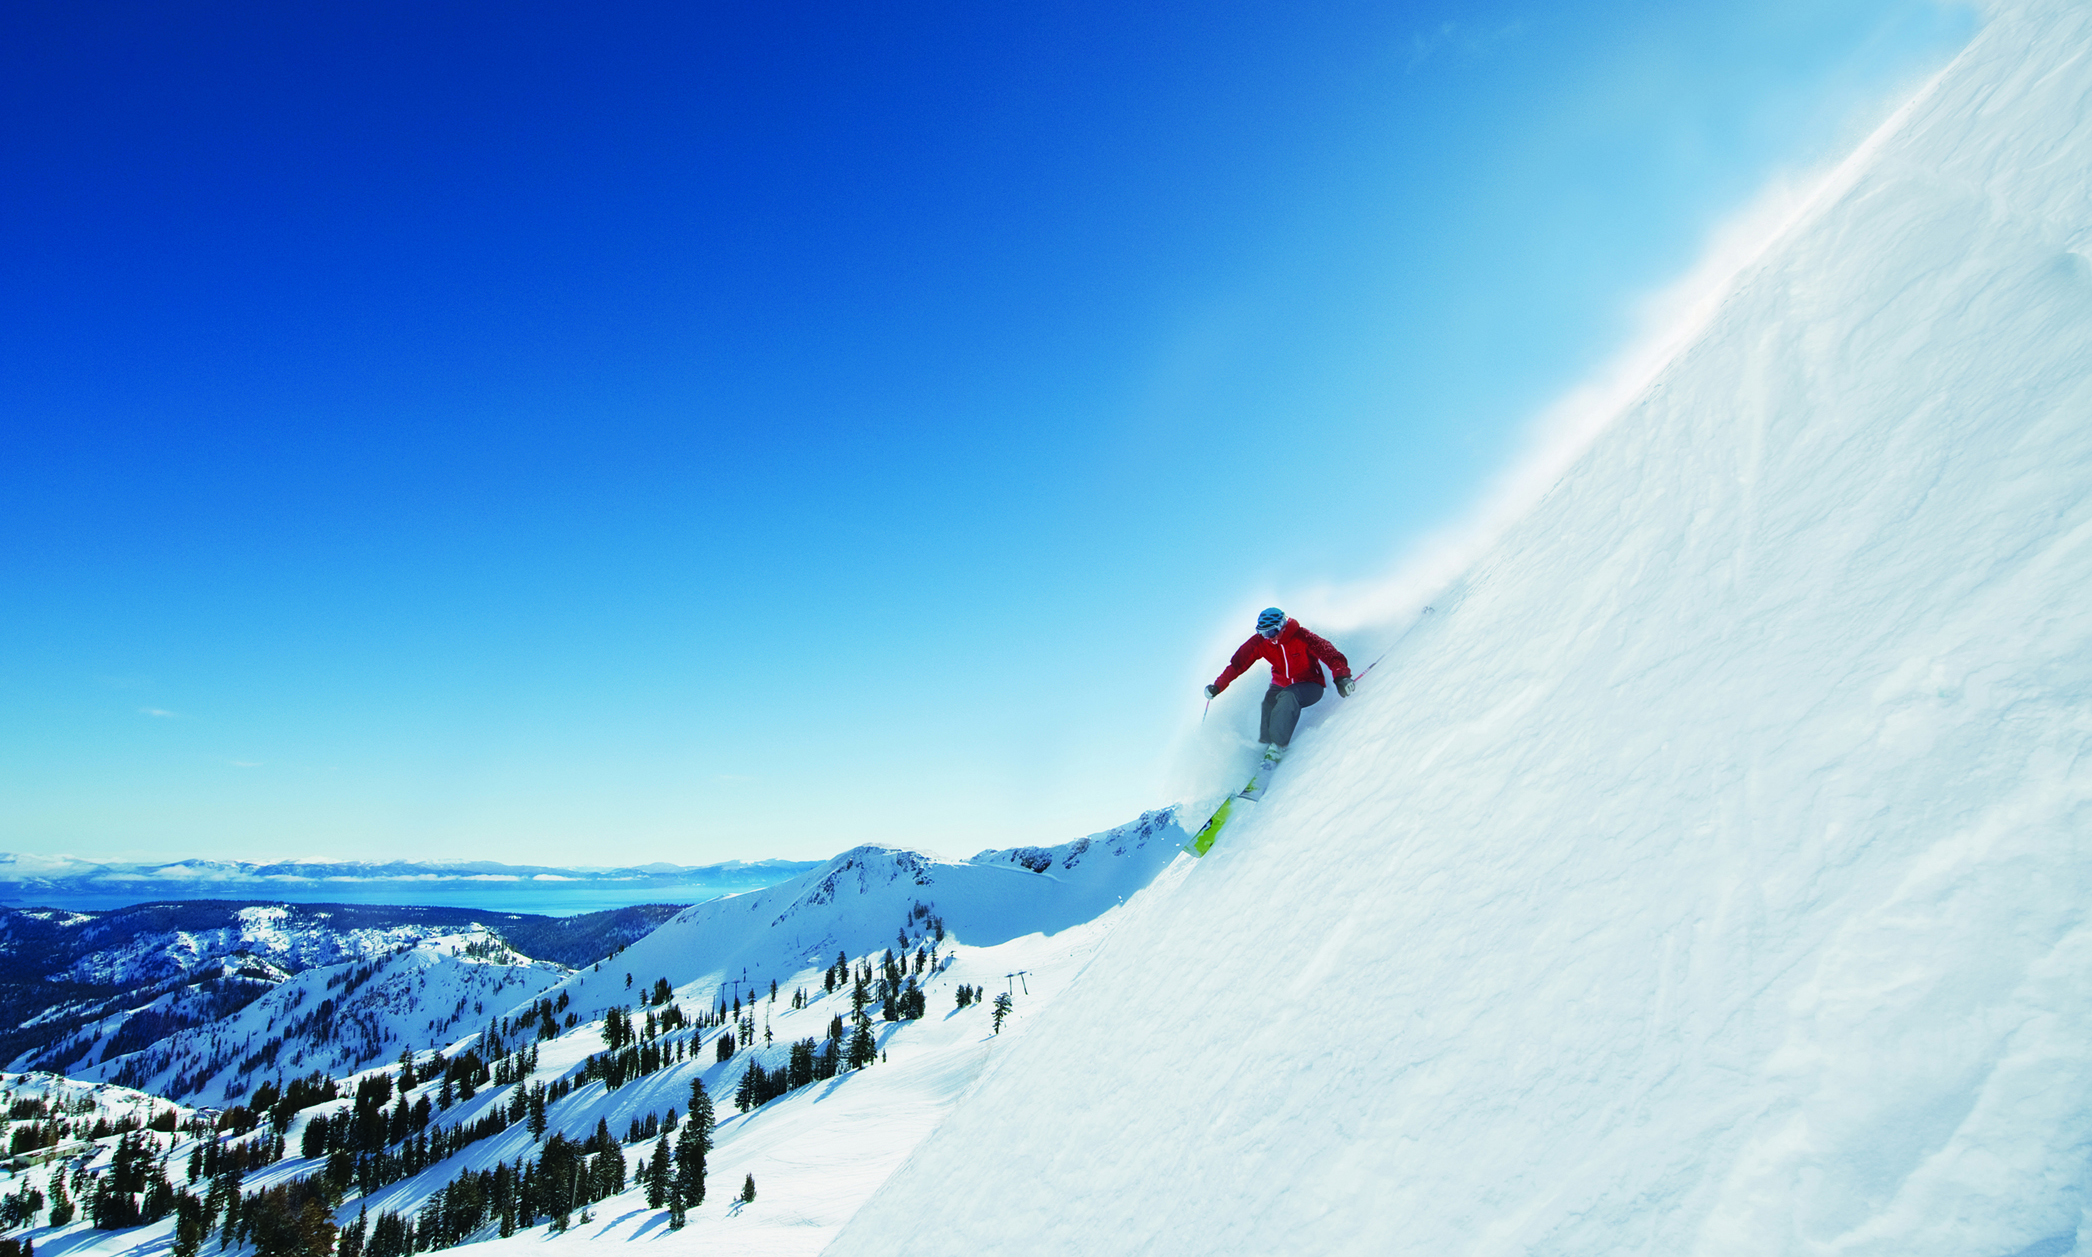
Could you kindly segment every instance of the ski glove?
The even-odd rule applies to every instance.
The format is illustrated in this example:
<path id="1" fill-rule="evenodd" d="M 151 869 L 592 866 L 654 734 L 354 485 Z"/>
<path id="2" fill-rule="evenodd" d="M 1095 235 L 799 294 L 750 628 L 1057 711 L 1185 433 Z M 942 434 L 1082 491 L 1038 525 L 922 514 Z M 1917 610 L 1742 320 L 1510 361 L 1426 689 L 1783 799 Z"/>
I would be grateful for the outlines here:
<path id="1" fill-rule="evenodd" d="M 1357 683 L 1355 678 L 1349 676 L 1335 679 L 1335 684 L 1340 697 L 1349 698 L 1355 690 Z"/>
<path id="2" fill-rule="evenodd" d="M 1209 683 L 1202 688 L 1205 696 L 1209 701 L 1217 696 L 1220 691 L 1215 685 Z"/>

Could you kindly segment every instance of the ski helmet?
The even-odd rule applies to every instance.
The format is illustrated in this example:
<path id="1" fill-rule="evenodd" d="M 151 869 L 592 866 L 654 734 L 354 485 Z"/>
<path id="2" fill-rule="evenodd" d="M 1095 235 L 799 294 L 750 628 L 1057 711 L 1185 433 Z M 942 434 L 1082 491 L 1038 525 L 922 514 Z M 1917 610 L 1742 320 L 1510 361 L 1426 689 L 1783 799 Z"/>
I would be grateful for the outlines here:
<path id="1" fill-rule="evenodd" d="M 1270 634 L 1282 628 L 1286 619 L 1285 613 L 1277 607 L 1269 607 L 1261 612 L 1257 620 L 1257 631 L 1261 634 Z"/>

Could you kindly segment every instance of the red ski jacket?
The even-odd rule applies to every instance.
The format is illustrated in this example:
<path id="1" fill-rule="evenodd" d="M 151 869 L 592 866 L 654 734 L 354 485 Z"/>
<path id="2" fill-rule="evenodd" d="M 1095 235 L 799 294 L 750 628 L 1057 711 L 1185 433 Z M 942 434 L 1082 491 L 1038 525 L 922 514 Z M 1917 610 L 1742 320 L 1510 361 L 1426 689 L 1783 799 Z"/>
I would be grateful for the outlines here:
<path id="1" fill-rule="evenodd" d="M 1347 659 L 1330 642 L 1306 629 L 1294 619 L 1288 618 L 1274 641 L 1256 633 L 1234 652 L 1230 662 L 1214 682 L 1215 691 L 1222 691 L 1261 657 L 1271 665 L 1271 685 L 1283 687 L 1306 682 L 1320 683 L 1324 681 L 1316 661 L 1328 665 L 1333 677 L 1341 679 L 1351 675 Z"/>

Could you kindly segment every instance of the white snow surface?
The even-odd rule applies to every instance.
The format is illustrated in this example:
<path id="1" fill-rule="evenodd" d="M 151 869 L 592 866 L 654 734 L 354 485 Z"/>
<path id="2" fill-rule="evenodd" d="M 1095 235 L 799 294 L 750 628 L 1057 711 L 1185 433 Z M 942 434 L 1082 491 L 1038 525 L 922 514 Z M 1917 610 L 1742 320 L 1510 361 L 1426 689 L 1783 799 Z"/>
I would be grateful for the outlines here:
<path id="1" fill-rule="evenodd" d="M 1275 792 L 1190 873 L 1135 902 L 1079 980 L 1018 1039 L 828 1250 L 839 1257 L 891 1254 L 1848 1254 L 2037 1257 L 2092 1249 L 2092 862 L 2092 10 L 2079 3 L 2001 5 L 1964 53 L 1886 125 L 1738 279 L 1710 322 L 1460 580 L 1359 695 L 1298 742 Z"/>

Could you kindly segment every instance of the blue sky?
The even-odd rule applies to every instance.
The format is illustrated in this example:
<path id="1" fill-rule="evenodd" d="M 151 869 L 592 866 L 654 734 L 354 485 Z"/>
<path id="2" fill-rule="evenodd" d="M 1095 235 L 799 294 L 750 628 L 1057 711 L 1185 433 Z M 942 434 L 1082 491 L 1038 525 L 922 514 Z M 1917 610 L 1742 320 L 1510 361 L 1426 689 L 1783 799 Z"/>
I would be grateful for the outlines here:
<path id="1" fill-rule="evenodd" d="M 1471 503 L 1543 405 L 1623 344 L 1639 299 L 1690 265 L 1712 229 L 1771 177 L 1834 157 L 1972 31 L 1968 12 L 1920 2 L 1150 4 L 10 4 L 0 23 L 0 436 L 0 849 L 130 857 L 436 856 L 592 863 L 826 855 L 863 840 L 953 851 L 1074 838 L 1160 804 L 1165 762 L 1228 638 L 1268 599 L 1372 573 Z"/>

